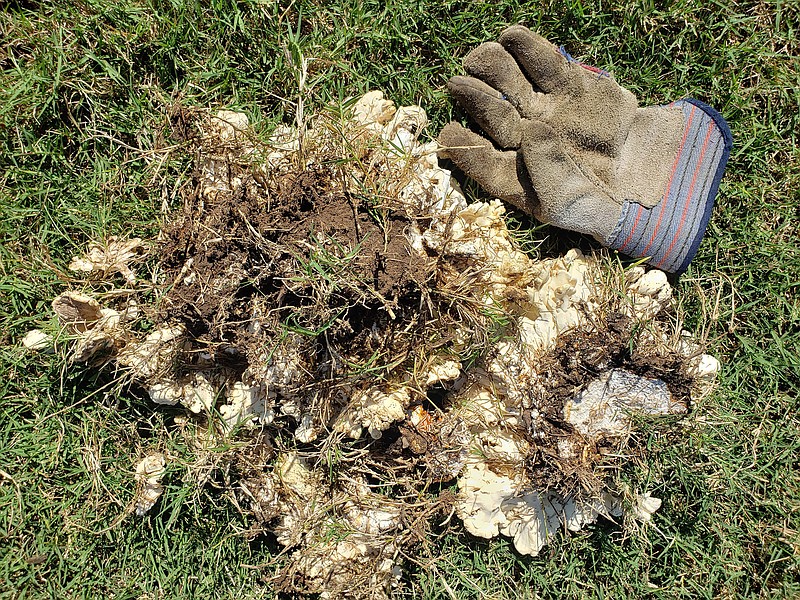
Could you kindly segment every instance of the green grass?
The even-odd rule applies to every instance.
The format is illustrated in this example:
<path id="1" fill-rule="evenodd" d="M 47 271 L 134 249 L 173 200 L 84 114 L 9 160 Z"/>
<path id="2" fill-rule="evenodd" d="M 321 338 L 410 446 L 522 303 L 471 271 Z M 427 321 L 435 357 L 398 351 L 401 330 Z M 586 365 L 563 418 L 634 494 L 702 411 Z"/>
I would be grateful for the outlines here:
<path id="1" fill-rule="evenodd" d="M 169 152 L 169 115 L 177 105 L 240 108 L 266 133 L 277 121 L 293 119 L 289 101 L 298 95 L 296 74 L 283 49 L 293 43 L 310 59 L 306 96 L 308 113 L 328 102 L 380 87 L 398 104 L 419 102 L 430 113 L 432 137 L 453 113 L 444 85 L 471 47 L 494 38 L 508 24 L 521 21 L 567 47 L 572 55 L 610 70 L 647 105 L 693 95 L 722 111 L 733 130 L 735 145 L 705 242 L 677 292 L 691 328 L 704 326 L 711 351 L 724 363 L 718 391 L 694 410 L 699 420 L 667 432 L 655 427 L 641 434 L 652 459 L 624 474 L 665 500 L 654 526 L 635 536 L 605 523 L 553 543 L 537 558 L 519 558 L 506 539 L 484 543 L 452 530 L 433 544 L 441 558 L 430 568 L 411 569 L 409 598 L 479 597 L 790 597 L 800 595 L 800 422 L 798 402 L 800 383 L 800 133 L 800 5 L 796 2 L 468 2 L 405 0 L 374 2 L 301 0 L 280 5 L 268 1 L 85 0 L 81 2 L 18 0 L 0 6 L 0 376 L 0 598 L 98 598 L 272 597 L 255 567 L 270 560 L 269 545 L 249 544 L 240 532 L 248 526 L 215 485 L 195 488 L 191 473 L 201 466 L 164 411 L 156 410 L 129 391 L 111 387 L 91 369 L 62 369 L 59 355 L 24 355 L 17 343 L 27 330 L 49 318 L 49 301 L 68 285 L 67 262 L 87 241 L 115 234 L 152 235 L 163 203 L 173 207 L 190 168 L 189 158 Z M 146 518 L 115 521 L 133 495 L 132 467 L 148 448 L 171 454 L 166 494 Z"/>

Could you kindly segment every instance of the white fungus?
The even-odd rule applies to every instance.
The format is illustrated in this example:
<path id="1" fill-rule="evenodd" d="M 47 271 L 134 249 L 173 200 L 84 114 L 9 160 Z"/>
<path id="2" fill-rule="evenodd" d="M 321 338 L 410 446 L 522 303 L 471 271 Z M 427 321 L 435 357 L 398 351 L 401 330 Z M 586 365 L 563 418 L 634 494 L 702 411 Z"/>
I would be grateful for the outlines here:
<path id="1" fill-rule="evenodd" d="M 148 455 L 138 462 L 135 468 L 135 477 L 137 484 L 137 491 L 133 503 L 134 511 L 137 516 L 142 516 L 150 510 L 155 504 L 158 499 L 163 493 L 164 489 L 161 481 L 165 473 L 165 469 L 166 461 L 164 455 L 160 453 L 154 453 Z"/>
<path id="2" fill-rule="evenodd" d="M 22 338 L 21 342 L 24 347 L 30 350 L 37 351 L 47 350 L 53 348 L 53 341 L 52 336 L 38 329 L 32 329 Z"/>
<path id="3" fill-rule="evenodd" d="M 70 270 L 87 274 L 92 278 L 100 280 L 105 279 L 118 273 L 130 284 L 136 282 L 136 276 L 130 265 L 141 256 L 145 248 L 142 238 L 121 239 L 116 236 L 111 236 L 103 243 L 91 242 L 86 253 L 82 256 L 74 256 L 69 266 Z"/>

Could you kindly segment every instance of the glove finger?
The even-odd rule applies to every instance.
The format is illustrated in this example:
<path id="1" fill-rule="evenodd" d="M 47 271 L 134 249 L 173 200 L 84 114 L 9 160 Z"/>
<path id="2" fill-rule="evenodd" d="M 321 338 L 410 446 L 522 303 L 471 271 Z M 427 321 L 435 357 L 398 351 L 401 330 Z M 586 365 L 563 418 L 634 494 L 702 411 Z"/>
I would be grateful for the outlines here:
<path id="1" fill-rule="evenodd" d="M 546 93 L 553 93 L 568 86 L 570 79 L 569 64 L 567 60 L 559 51 L 557 47 L 541 36 L 520 25 L 507 28 L 500 36 L 499 41 L 516 59 L 528 75 L 532 82 Z"/>
<path id="2" fill-rule="evenodd" d="M 481 45 L 469 53 L 464 60 L 464 66 L 468 74 L 481 80 L 502 93 L 511 104 L 526 118 L 533 118 L 547 109 L 540 104 L 546 102 L 546 95 L 534 91 L 531 83 L 523 73 L 514 57 L 501 45 L 495 42 L 489 42 Z"/>
<path id="3" fill-rule="evenodd" d="M 514 151 L 501 151 L 496 149 L 490 141 L 455 122 L 451 122 L 444 127 L 437 138 L 441 149 L 438 154 L 443 158 L 448 158 L 469 177 L 479 183 L 483 189 L 491 195 L 506 201 L 529 214 L 535 214 L 538 207 L 535 194 L 528 178 L 524 163 L 520 154 Z"/>
<path id="4" fill-rule="evenodd" d="M 450 79 L 448 83 L 448 89 L 455 99 L 469 114 L 475 121 L 501 148 L 515 149 L 519 147 L 520 139 L 519 127 L 521 119 L 520 115 L 511 103 L 504 99 L 502 94 L 480 80 L 470 77 L 457 76 Z"/>
<path id="5" fill-rule="evenodd" d="M 536 189 L 540 202 L 538 219 L 565 229 L 591 235 L 604 244 L 619 220 L 620 207 L 602 187 L 587 177 L 566 151 L 553 128 L 541 121 L 525 121 L 523 128 L 523 139 L 521 151 L 532 185 Z"/>

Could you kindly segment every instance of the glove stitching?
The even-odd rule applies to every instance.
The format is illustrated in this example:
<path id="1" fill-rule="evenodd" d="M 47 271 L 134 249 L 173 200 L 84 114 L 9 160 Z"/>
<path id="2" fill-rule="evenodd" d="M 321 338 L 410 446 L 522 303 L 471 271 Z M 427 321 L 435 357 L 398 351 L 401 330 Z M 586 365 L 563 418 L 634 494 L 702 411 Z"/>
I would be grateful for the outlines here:
<path id="1" fill-rule="evenodd" d="M 630 201 L 627 200 L 623 202 L 619 220 L 609 236 L 605 241 L 605 245 L 611 248 L 618 249 L 616 245 L 617 239 L 623 230 L 625 221 L 627 219 L 628 213 L 632 205 Z"/>
<path id="2" fill-rule="evenodd" d="M 567 144 L 562 144 L 565 154 L 576 169 L 580 173 L 605 194 L 617 205 L 620 206 L 624 203 L 618 200 L 615 192 L 604 182 L 592 172 L 584 169 L 574 157 Z M 560 135 L 558 139 L 562 139 Z"/>

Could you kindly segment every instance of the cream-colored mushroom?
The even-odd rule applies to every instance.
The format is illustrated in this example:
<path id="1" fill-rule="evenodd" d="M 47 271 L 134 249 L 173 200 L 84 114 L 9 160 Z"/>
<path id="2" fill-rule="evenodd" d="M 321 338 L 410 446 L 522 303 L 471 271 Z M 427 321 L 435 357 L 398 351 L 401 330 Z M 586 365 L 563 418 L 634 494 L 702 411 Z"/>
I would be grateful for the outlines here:
<path id="1" fill-rule="evenodd" d="M 159 453 L 154 453 L 146 456 L 135 466 L 135 476 L 138 486 L 136 494 L 133 503 L 134 510 L 137 516 L 142 516 L 152 508 L 158 499 L 163 493 L 164 489 L 161 481 L 165 473 L 166 460 L 163 454 Z"/>

